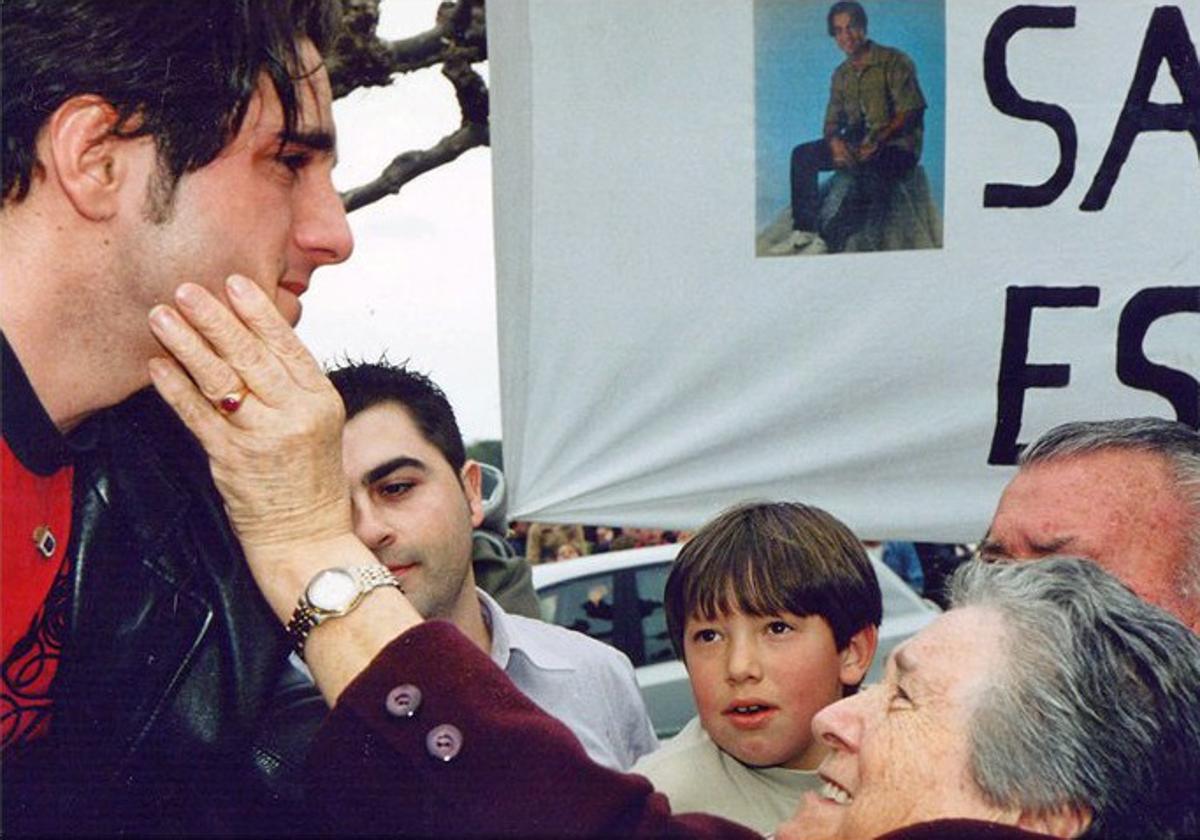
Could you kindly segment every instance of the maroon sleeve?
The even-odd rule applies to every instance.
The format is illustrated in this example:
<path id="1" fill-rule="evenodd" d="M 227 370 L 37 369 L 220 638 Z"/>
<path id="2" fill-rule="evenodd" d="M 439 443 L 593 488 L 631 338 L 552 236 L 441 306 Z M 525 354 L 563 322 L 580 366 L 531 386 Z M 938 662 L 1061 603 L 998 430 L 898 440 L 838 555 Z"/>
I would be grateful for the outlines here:
<path id="1" fill-rule="evenodd" d="M 941 819 L 897 829 L 881 836 L 878 840 L 1050 840 L 1050 836 L 1021 829 L 1017 827 L 972 819 Z"/>
<path id="2" fill-rule="evenodd" d="M 571 731 L 528 700 L 490 659 L 448 622 L 427 622 L 398 637 L 349 685 L 319 731 L 310 754 L 310 803 L 316 811 L 317 829 L 336 834 L 448 836 L 546 836 L 687 835 L 691 837 L 753 838 L 759 836 L 746 828 L 706 815 L 671 816 L 668 801 L 641 776 L 614 772 L 591 761 Z"/>

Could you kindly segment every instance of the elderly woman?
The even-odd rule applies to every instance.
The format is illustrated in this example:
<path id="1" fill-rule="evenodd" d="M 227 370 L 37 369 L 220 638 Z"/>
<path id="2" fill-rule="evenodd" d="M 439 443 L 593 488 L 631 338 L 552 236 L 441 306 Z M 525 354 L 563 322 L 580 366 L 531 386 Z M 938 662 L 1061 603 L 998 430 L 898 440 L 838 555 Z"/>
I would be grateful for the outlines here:
<path id="1" fill-rule="evenodd" d="M 669 803 L 643 779 L 593 765 L 570 732 L 526 700 L 489 658 L 445 622 L 424 622 L 353 534 L 338 455 L 341 419 L 336 393 L 265 295 L 254 284 L 231 282 L 227 290 L 233 312 L 198 288 L 177 298 L 179 319 L 152 319 L 158 338 L 179 362 L 152 362 L 154 384 L 203 443 L 256 581 L 304 655 L 331 709 L 310 753 L 311 830 L 340 834 L 617 836 L 690 833 L 696 836 L 751 837 L 752 832 L 710 816 L 670 814 Z M 957 576 L 951 611 L 892 653 L 884 683 L 824 709 L 813 725 L 833 751 L 820 770 L 826 782 L 820 795 L 808 794 L 781 838 L 1114 836 L 1183 837 L 1200 833 L 1200 638 L 1084 560 L 1054 559 L 1017 566 L 970 565 Z"/>

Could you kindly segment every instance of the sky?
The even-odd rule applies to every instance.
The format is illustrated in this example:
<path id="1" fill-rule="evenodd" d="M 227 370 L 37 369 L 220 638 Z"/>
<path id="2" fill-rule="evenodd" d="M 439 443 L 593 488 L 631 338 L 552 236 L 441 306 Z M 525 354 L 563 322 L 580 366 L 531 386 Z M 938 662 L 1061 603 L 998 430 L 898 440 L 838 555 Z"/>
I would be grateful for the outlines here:
<path id="1" fill-rule="evenodd" d="M 500 437 L 500 407 L 492 225 L 491 160 L 489 149 L 478 148 L 408 184 L 397 194 L 349 214 L 356 249 L 346 264 L 319 269 L 305 298 L 299 334 L 322 363 L 330 364 L 343 357 L 373 360 L 385 352 L 393 363 L 409 359 L 412 367 L 430 375 L 447 393 L 466 441 Z M 333 174 L 340 191 L 372 181 L 399 152 L 431 146 L 458 126 L 460 117 L 452 86 L 436 67 L 397 77 L 390 87 L 356 91 L 334 103 L 340 160 Z M 439 0 L 385 0 L 378 33 L 388 40 L 413 35 L 432 27 Z"/>

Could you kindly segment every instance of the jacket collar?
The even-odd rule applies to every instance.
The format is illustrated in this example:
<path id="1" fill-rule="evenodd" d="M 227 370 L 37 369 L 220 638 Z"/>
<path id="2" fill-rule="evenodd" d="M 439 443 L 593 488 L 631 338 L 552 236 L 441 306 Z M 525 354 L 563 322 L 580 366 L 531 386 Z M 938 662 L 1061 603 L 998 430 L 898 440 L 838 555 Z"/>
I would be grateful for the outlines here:
<path id="1" fill-rule="evenodd" d="M 0 366 L 2 370 L 2 406 L 1 413 L 4 439 L 23 466 L 39 476 L 49 476 L 71 461 L 71 454 L 66 439 L 54 425 L 34 391 L 20 362 L 4 335 L 0 332 Z"/>

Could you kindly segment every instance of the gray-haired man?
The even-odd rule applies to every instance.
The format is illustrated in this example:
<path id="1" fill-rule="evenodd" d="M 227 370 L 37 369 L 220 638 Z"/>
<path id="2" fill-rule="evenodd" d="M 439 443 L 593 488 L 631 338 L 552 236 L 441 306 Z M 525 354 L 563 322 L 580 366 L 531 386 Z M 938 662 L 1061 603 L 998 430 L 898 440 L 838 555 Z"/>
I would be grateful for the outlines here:
<path id="1" fill-rule="evenodd" d="M 1003 493 L 979 553 L 986 559 L 1028 559 L 1057 554 L 1086 556 L 1118 577 L 1144 598 L 1174 613 L 1195 632 L 1200 632 L 1200 434 L 1181 423 L 1154 418 L 1135 418 L 1105 421 L 1067 423 L 1050 430 L 1023 453 L 1019 471 Z"/>

